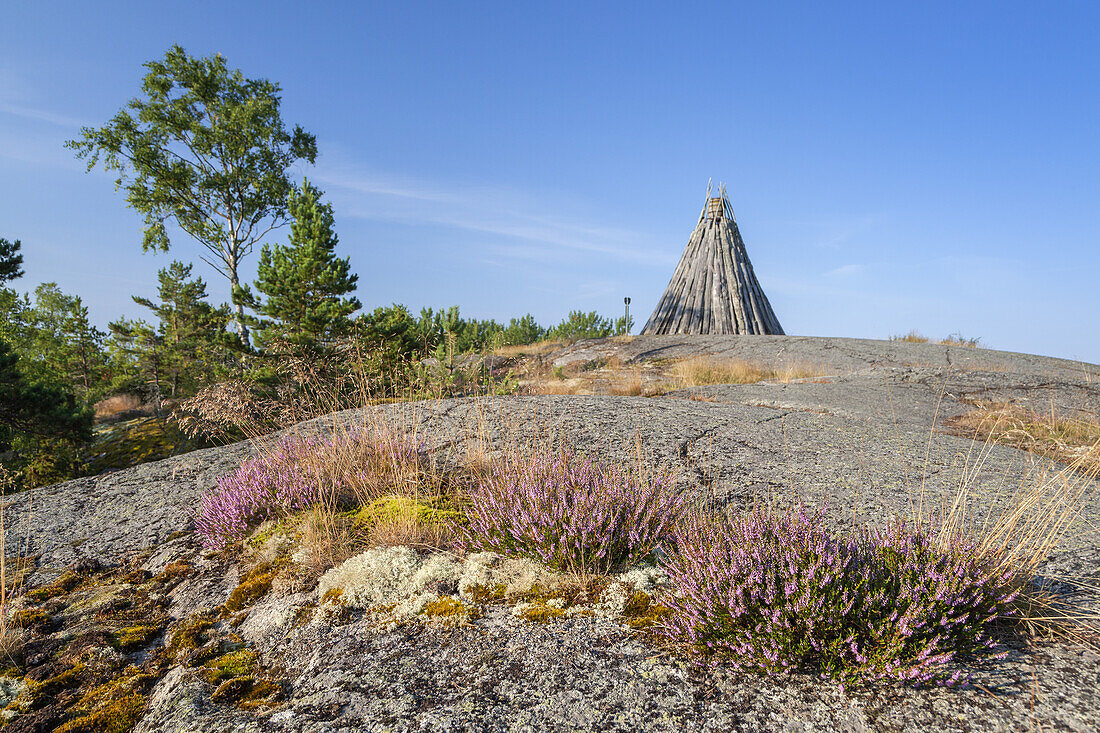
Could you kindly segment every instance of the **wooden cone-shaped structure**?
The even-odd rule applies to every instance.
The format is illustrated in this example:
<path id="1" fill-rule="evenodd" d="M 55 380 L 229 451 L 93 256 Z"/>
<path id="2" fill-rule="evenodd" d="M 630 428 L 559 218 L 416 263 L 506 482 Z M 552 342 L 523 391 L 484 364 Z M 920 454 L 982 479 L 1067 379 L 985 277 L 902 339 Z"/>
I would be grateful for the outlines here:
<path id="1" fill-rule="evenodd" d="M 664 293 L 641 333 L 646 334 L 785 334 L 756 278 L 736 223 L 724 185 L 718 197 L 712 197 L 708 186 L 707 200 L 695 229 Z"/>

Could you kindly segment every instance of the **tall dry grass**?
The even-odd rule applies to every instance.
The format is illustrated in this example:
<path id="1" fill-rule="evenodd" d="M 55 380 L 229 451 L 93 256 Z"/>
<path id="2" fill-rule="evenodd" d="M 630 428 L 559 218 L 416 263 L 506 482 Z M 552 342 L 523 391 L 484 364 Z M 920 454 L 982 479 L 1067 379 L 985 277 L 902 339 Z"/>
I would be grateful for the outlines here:
<path id="1" fill-rule="evenodd" d="M 311 474 L 329 477 L 319 502 L 304 514 L 296 528 L 300 543 L 315 570 L 323 571 L 369 547 L 402 545 L 438 550 L 449 547 L 452 539 L 447 522 L 459 500 L 458 482 L 430 457 L 419 451 L 412 455 L 398 451 L 365 450 L 361 440 L 381 445 L 418 444 L 415 419 L 390 413 L 389 417 L 372 420 L 366 432 L 359 426 L 334 421 L 326 430 L 323 442 L 327 449 L 312 453 L 307 459 L 311 464 L 302 467 Z"/>
<path id="2" fill-rule="evenodd" d="M 944 421 L 950 432 L 978 440 L 989 440 L 1021 449 L 1068 464 L 1076 464 L 1081 471 L 1100 471 L 1100 420 L 1085 414 L 1069 417 L 1056 413 L 1052 406 L 1050 414 L 1041 414 L 1010 402 L 977 402 L 971 411 Z"/>
<path id="3" fill-rule="evenodd" d="M 1005 592 L 1017 592 L 1017 620 L 1029 636 L 1057 634 L 1076 640 L 1087 640 L 1100 630 L 1100 616 L 1055 589 L 1054 581 L 1087 592 L 1098 590 L 1081 583 L 1079 578 L 1054 575 L 1045 570 L 1048 560 L 1073 530 L 1095 533 L 1095 527 L 1082 513 L 1095 495 L 1100 466 L 1086 464 L 1079 459 L 1061 467 L 1053 464 L 1033 468 L 1025 473 L 1003 503 L 989 502 L 989 487 L 979 481 L 996 441 L 991 437 L 984 442 L 973 441 L 962 462 L 957 483 L 933 506 L 928 505 L 924 482 L 911 500 L 912 521 L 917 528 L 934 533 L 939 547 L 944 552 L 957 551 L 959 547 L 969 547 L 982 562 L 997 572 L 1008 571 Z"/>
<path id="4" fill-rule="evenodd" d="M 801 362 L 792 362 L 777 367 L 757 362 L 735 359 L 726 359 L 709 356 L 699 356 L 680 360 L 674 363 L 669 372 L 671 377 L 684 387 L 694 387 L 721 384 L 746 384 L 764 381 L 775 381 L 786 383 L 799 379 L 821 376 L 826 373 L 822 368 Z"/>
<path id="5" fill-rule="evenodd" d="M 14 564 L 8 559 L 6 517 L 7 509 L 6 496 L 15 483 L 6 469 L 0 464 L 0 664 L 8 664 L 16 662 L 20 655 L 25 635 L 22 629 L 13 626 L 10 620 L 12 600 L 21 594 L 23 581 L 30 569 L 30 563 L 24 558 L 17 558 Z"/>

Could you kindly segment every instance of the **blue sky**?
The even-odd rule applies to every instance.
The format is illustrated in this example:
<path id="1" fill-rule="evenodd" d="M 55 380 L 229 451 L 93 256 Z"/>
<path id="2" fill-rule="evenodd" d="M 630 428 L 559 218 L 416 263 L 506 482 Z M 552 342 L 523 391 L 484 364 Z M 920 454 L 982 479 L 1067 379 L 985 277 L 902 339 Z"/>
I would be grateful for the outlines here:
<path id="1" fill-rule="evenodd" d="M 414 307 L 459 304 L 466 315 L 501 319 L 530 312 L 547 324 L 574 308 L 618 314 L 627 295 L 640 326 L 662 292 L 693 227 L 710 178 L 725 181 L 755 269 L 788 333 L 882 338 L 916 328 L 932 336 L 978 336 L 989 346 L 1100 362 L 1100 216 L 1100 44 L 1100 6 L 1088 3 L 544 3 L 87 3 L 8 3 L 0 30 L 0 236 L 22 239 L 26 257 L 23 290 L 49 279 L 84 297 L 97 323 L 141 311 L 128 297 L 155 293 L 155 271 L 175 258 L 196 262 L 215 298 L 226 299 L 227 286 L 198 260 L 199 246 L 180 235 L 169 255 L 142 255 L 139 220 L 103 173 L 88 174 L 62 145 L 84 125 L 101 125 L 138 92 L 144 63 L 178 42 L 196 56 L 219 52 L 247 75 L 269 77 L 283 85 L 284 119 L 317 134 L 318 165 L 294 172 L 318 182 L 335 205 L 342 245 L 360 276 L 359 296 L 367 307 L 398 301 Z"/>

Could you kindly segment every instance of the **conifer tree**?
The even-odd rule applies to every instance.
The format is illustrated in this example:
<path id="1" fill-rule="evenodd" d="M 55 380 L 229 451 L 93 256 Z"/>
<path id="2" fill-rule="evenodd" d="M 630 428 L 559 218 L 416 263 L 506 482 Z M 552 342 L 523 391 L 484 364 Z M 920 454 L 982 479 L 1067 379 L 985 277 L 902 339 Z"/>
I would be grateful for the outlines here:
<path id="1" fill-rule="evenodd" d="M 173 260 L 170 266 L 158 272 L 158 303 L 135 295 L 134 301 L 152 311 L 159 321 L 158 333 L 163 349 L 163 367 L 169 395 L 174 398 L 182 392 L 192 393 L 217 377 L 228 343 L 226 336 L 230 315 L 229 306 L 214 307 L 207 302 L 206 284 L 200 276 L 191 280 L 192 265 Z"/>
<path id="2" fill-rule="evenodd" d="M 255 288 L 265 297 L 262 301 L 250 292 L 246 294 L 249 304 L 260 316 L 254 322 L 258 342 L 268 347 L 277 342 L 284 342 L 302 349 L 322 349 L 333 340 L 349 333 L 352 325 L 349 316 L 361 307 L 356 297 L 345 297 L 356 289 L 357 275 L 351 273 L 349 259 L 336 257 L 335 250 L 339 240 L 334 230 L 334 218 L 332 205 L 321 201 L 322 191 L 305 180 L 300 192 L 291 192 L 287 210 L 293 218 L 288 245 L 262 246 Z"/>
<path id="3" fill-rule="evenodd" d="M 23 273 L 21 266 L 23 261 L 23 257 L 19 252 L 21 245 L 20 240 L 10 241 L 4 238 L 0 237 L 0 284 L 21 277 Z"/>
<path id="4" fill-rule="evenodd" d="M 191 279 L 192 266 L 174 260 L 170 266 L 157 272 L 159 283 L 157 301 L 134 295 L 134 302 L 150 310 L 156 318 L 155 326 L 140 320 L 121 319 L 110 324 L 117 362 L 129 364 L 116 379 L 116 387 L 124 387 L 126 381 L 142 380 L 150 397 L 155 401 L 164 393 L 173 398 L 192 393 L 219 377 L 230 340 L 227 329 L 231 316 L 229 306 L 214 307 L 207 302 L 206 283 L 199 277 Z"/>

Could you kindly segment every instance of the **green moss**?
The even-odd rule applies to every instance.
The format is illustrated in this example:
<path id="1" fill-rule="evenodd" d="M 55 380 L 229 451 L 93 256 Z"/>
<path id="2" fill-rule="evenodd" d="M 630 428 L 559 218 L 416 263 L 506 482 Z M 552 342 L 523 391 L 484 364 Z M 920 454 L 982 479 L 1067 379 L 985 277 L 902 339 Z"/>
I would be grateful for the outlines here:
<path id="1" fill-rule="evenodd" d="M 243 677 L 251 677 L 258 669 L 258 657 L 255 652 L 249 649 L 239 649 L 206 662 L 202 674 L 203 678 L 210 684 L 216 684 L 229 679 Z"/>
<path id="2" fill-rule="evenodd" d="M 342 603 L 343 588 L 333 587 L 326 591 L 321 598 L 321 605 L 332 603 L 335 604 Z"/>
<path id="3" fill-rule="evenodd" d="M 8 622 L 11 626 L 18 628 L 34 628 L 47 626 L 52 620 L 50 615 L 44 610 L 37 608 L 29 608 L 15 612 L 10 618 Z"/>
<path id="4" fill-rule="evenodd" d="M 118 630 L 111 635 L 115 646 L 124 651 L 130 651 L 141 647 L 161 632 L 163 626 L 155 625 L 137 625 Z"/>
<path id="5" fill-rule="evenodd" d="M 446 628 L 455 628 L 469 623 L 480 615 L 478 610 L 451 596 L 444 596 L 428 603 L 423 610 L 423 615 L 429 618 L 438 620 Z"/>
<path id="6" fill-rule="evenodd" d="M 671 613 L 670 609 L 654 601 L 648 594 L 639 591 L 632 594 L 623 610 L 622 616 L 628 626 L 634 629 L 643 630 L 651 628 L 659 623 Z"/>
<path id="7" fill-rule="evenodd" d="M 131 665 L 117 678 L 94 688 L 84 694 L 78 703 L 69 710 L 69 715 L 76 715 L 57 729 L 57 733 L 126 733 L 139 721 L 146 707 L 146 699 L 142 692 L 156 679 L 152 676 L 141 672 L 139 668 Z"/>
<path id="8" fill-rule="evenodd" d="M 180 652 L 200 648 L 206 641 L 206 632 L 214 626 L 214 614 L 208 611 L 201 611 L 188 617 L 181 622 L 172 633 L 171 639 L 166 651 L 170 659 L 175 660 Z"/>
<path id="9" fill-rule="evenodd" d="M 468 587 L 465 592 L 475 603 L 483 604 L 504 601 L 506 593 L 506 586 L 503 584 L 496 584 L 491 586 L 483 584 L 473 584 Z"/>
<path id="10" fill-rule="evenodd" d="M 392 522 L 401 519 L 414 518 L 417 523 L 439 526 L 462 518 L 462 513 L 451 509 L 440 507 L 408 497 L 394 495 L 374 500 L 351 514 L 354 524 L 368 528 L 378 523 Z"/>
<path id="11" fill-rule="evenodd" d="M 211 695 L 211 700 L 215 702 L 235 702 L 248 693 L 255 683 L 254 678 L 250 675 L 237 677 L 222 681 Z"/>
<path id="12" fill-rule="evenodd" d="M 128 693 L 108 702 L 91 712 L 68 721 L 56 729 L 54 733 L 128 733 L 141 718 L 146 706 L 146 698 L 136 693 Z"/>
<path id="13" fill-rule="evenodd" d="M 84 664 L 77 664 L 52 677 L 41 681 L 29 681 L 27 686 L 16 700 L 9 707 L 25 712 L 41 707 L 47 697 L 67 688 L 79 686 L 84 669 Z"/>
<path id="14" fill-rule="evenodd" d="M 249 710 L 274 704 L 283 692 L 281 686 L 272 680 L 254 680 L 246 692 L 242 694 L 237 704 L 243 709 Z"/>
<path id="15" fill-rule="evenodd" d="M 207 446 L 202 441 L 189 439 L 168 422 L 150 418 L 140 418 L 118 423 L 106 429 L 98 430 L 93 442 L 88 449 L 88 474 L 94 474 L 109 470 L 124 468 L 171 456 L 179 452 L 184 452 Z"/>
<path id="16" fill-rule="evenodd" d="M 261 563 L 244 576 L 240 583 L 232 592 L 223 607 L 223 616 L 240 611 L 253 604 L 269 591 L 279 568 L 276 563 Z"/>
<path id="17" fill-rule="evenodd" d="M 78 574 L 71 571 L 66 571 L 52 583 L 29 591 L 26 595 L 29 599 L 40 602 L 62 595 L 69 593 L 76 588 L 83 582 L 84 578 Z"/>
<path id="18" fill-rule="evenodd" d="M 518 607 L 518 616 L 528 621 L 538 623 L 545 623 L 551 620 L 559 618 L 564 615 L 564 610 L 556 606 L 550 605 L 544 600 L 534 600 L 526 603 Z"/>

